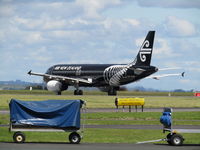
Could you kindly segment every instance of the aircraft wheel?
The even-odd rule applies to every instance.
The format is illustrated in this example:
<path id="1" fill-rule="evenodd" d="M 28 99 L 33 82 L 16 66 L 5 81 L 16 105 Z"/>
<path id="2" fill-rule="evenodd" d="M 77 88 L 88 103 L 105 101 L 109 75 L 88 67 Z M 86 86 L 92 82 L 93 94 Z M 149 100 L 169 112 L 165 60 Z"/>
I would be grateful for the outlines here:
<path id="1" fill-rule="evenodd" d="M 74 95 L 78 95 L 78 94 L 77 90 L 74 90 Z"/>
<path id="2" fill-rule="evenodd" d="M 179 134 L 173 134 L 170 139 L 170 141 L 171 145 L 175 146 L 179 146 L 183 144 L 184 138 Z"/>
<path id="3" fill-rule="evenodd" d="M 74 95 L 83 95 L 83 91 L 81 90 L 75 90 L 74 93 Z"/>
<path id="4" fill-rule="evenodd" d="M 61 91 L 56 93 L 57 95 L 61 95 Z"/>
<path id="5" fill-rule="evenodd" d="M 83 95 L 83 91 L 81 90 L 79 90 L 78 93 L 78 95 Z"/>
<path id="6" fill-rule="evenodd" d="M 25 141 L 25 134 L 24 134 L 21 132 L 15 132 L 13 136 L 13 139 L 15 143 L 24 143 Z"/>
<path id="7" fill-rule="evenodd" d="M 81 137 L 78 133 L 74 132 L 69 135 L 69 140 L 71 144 L 79 144 L 81 140 Z"/>

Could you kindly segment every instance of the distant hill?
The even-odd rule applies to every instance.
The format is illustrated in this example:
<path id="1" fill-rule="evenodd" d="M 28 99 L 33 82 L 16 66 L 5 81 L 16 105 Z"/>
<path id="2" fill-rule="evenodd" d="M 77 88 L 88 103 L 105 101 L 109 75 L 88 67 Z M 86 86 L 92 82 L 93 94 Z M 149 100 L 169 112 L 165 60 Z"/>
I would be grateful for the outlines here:
<path id="1" fill-rule="evenodd" d="M 146 88 L 142 86 L 137 86 L 135 87 L 130 87 L 129 90 L 134 91 L 142 91 L 155 92 L 165 92 L 163 89 L 163 91 L 156 89 L 150 88 Z"/>
<path id="2" fill-rule="evenodd" d="M 14 80 L 16 81 L 12 80 L 9 80 L 11 81 L 0 81 L 0 90 L 17 90 L 24 89 L 28 86 L 31 86 L 42 85 L 42 83 L 37 83 L 27 82 L 19 80 Z"/>
<path id="3" fill-rule="evenodd" d="M 16 81 L 11 80 L 9 81 L 0 81 L 0 85 L 31 85 L 29 84 L 33 85 L 31 84 L 36 84 L 38 83 L 27 82 L 19 80 L 14 80 Z"/>

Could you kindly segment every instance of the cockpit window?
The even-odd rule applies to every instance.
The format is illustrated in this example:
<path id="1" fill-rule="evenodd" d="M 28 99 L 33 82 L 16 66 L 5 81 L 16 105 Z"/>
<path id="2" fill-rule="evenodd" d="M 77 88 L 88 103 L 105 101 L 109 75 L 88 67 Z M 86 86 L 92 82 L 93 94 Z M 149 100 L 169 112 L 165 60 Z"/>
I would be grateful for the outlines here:
<path id="1" fill-rule="evenodd" d="M 50 67 L 46 72 L 46 74 L 52 74 L 53 67 Z"/>

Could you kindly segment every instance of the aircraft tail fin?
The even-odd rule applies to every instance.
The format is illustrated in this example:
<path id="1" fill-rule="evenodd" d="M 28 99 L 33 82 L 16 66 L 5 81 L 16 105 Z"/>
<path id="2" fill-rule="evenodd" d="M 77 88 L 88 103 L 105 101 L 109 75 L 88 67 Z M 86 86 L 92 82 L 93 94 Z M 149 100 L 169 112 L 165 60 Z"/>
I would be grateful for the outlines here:
<path id="1" fill-rule="evenodd" d="M 154 41 L 155 31 L 149 31 L 139 51 L 137 55 L 137 56 L 132 64 L 132 65 L 143 66 L 150 66 L 152 53 L 153 49 L 153 45 Z"/>

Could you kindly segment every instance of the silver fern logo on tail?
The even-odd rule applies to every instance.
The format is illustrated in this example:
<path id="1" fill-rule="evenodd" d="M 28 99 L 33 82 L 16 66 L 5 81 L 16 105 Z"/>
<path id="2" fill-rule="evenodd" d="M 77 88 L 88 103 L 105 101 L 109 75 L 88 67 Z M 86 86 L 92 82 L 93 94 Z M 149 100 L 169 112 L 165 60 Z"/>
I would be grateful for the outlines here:
<path id="1" fill-rule="evenodd" d="M 145 62 L 147 58 L 148 57 L 145 55 L 150 55 L 152 50 L 152 48 L 149 48 L 150 44 L 148 40 L 144 41 L 144 42 L 141 48 L 139 53 L 140 55 L 140 60 L 143 62 Z"/>
<path id="2" fill-rule="evenodd" d="M 112 86 L 119 86 L 120 84 L 120 79 L 124 76 L 126 75 L 126 71 L 128 70 L 129 66 L 127 65 L 115 65 L 111 66 L 105 69 L 104 72 L 104 78 L 105 82 Z"/>
<path id="3" fill-rule="evenodd" d="M 155 31 L 149 31 L 149 32 L 146 37 L 140 48 L 140 49 L 136 58 L 137 58 L 136 64 L 134 65 L 141 66 L 150 66 L 152 53 L 153 49 L 153 45 L 154 41 Z"/>

